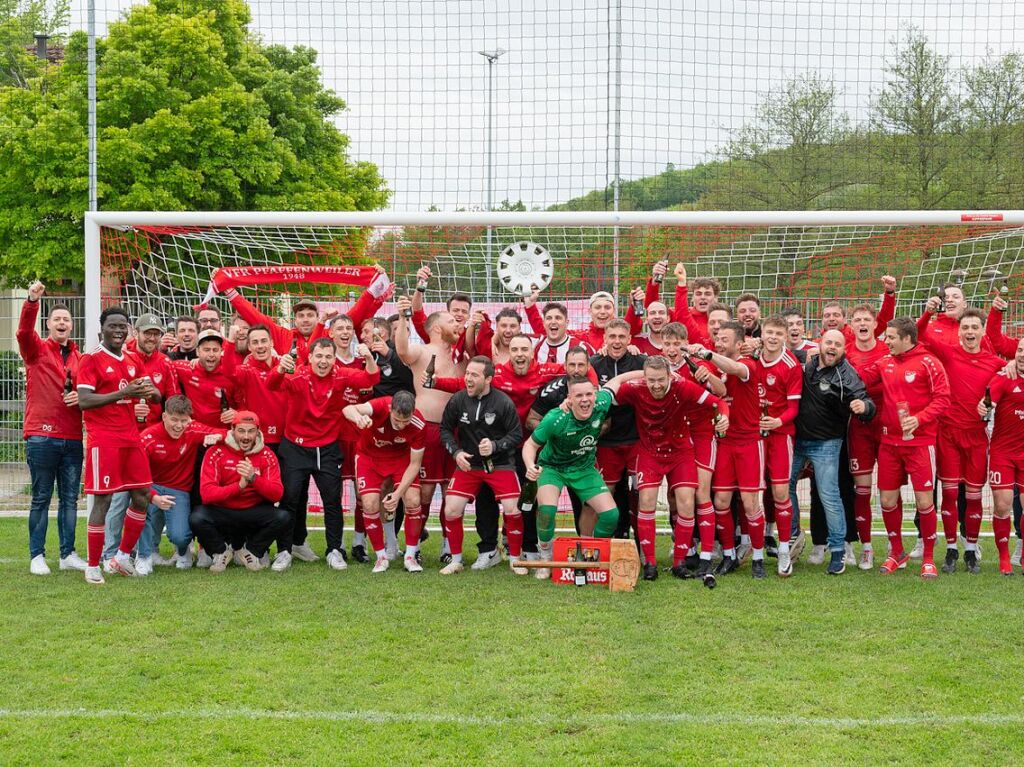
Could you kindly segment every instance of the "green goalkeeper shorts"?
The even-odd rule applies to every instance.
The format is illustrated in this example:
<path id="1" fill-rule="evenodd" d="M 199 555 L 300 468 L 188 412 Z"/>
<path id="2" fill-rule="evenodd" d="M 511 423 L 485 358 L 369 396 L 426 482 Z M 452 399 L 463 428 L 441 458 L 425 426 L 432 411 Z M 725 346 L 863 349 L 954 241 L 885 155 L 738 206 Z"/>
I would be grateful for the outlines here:
<path id="1" fill-rule="evenodd" d="M 601 475 L 594 466 L 582 468 L 556 468 L 544 465 L 538 480 L 538 486 L 550 485 L 558 488 L 560 493 L 563 487 L 567 487 L 572 491 L 585 503 L 597 495 L 609 492 L 607 487 Z"/>

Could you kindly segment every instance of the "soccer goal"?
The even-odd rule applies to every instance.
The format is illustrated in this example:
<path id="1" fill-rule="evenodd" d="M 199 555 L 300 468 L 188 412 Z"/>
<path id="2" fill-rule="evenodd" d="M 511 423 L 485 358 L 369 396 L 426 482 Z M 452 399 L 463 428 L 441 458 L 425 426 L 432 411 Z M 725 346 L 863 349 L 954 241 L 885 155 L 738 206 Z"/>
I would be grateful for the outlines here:
<path id="1" fill-rule="evenodd" d="M 329 267 L 379 264 L 401 291 L 414 289 L 416 271 L 425 264 L 433 270 L 427 304 L 441 302 L 453 292 L 465 293 L 476 303 L 495 306 L 519 301 L 531 263 L 550 280 L 540 299 L 567 303 L 573 324 L 585 324 L 586 297 L 598 290 L 611 291 L 624 311 L 629 289 L 644 285 L 656 260 L 683 261 L 689 277 L 716 277 L 721 284 L 723 302 L 750 291 L 762 300 L 762 316 L 792 305 L 814 319 L 824 301 L 837 300 L 850 304 L 877 298 L 882 273 L 899 278 L 899 314 L 918 314 L 928 296 L 946 282 L 960 283 L 970 303 L 980 304 L 1000 289 L 1012 300 L 1019 295 L 1024 235 L 1024 211 L 979 212 L 846 211 L 842 212 L 402 213 L 368 212 L 329 213 L 259 212 L 100 212 L 86 214 L 87 339 L 96 339 L 98 314 L 103 306 L 121 302 L 134 316 L 149 311 L 167 318 L 190 313 L 207 298 L 215 271 L 273 266 L 281 268 L 242 280 L 240 291 L 268 314 L 286 320 L 292 300 L 308 296 L 328 307 L 348 304 L 359 289 Z M 669 273 L 662 289 L 663 298 L 671 304 L 675 280 Z"/>

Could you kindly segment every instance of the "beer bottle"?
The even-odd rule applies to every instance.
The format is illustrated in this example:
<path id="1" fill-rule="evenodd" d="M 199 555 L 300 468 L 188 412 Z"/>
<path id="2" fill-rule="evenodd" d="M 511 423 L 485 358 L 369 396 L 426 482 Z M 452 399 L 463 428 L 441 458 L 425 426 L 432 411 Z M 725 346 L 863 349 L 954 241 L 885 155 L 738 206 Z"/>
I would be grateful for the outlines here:
<path id="1" fill-rule="evenodd" d="M 492 458 L 490 456 L 486 457 L 482 457 L 483 466 L 485 473 L 490 474 L 494 473 L 494 466 Z"/>
<path id="2" fill-rule="evenodd" d="M 146 423 L 146 417 L 142 415 L 136 414 L 136 420 L 137 424 L 142 425 Z M 145 398 L 141 398 L 138 400 L 139 404 L 146 404 Z"/>
<path id="3" fill-rule="evenodd" d="M 411 306 L 411 297 L 410 292 L 407 288 L 406 292 L 409 296 L 410 302 L 410 306 L 402 310 L 402 316 L 407 319 L 411 319 L 413 314 Z"/>
<path id="4" fill-rule="evenodd" d="M 297 361 L 298 352 L 297 343 L 297 339 L 293 338 L 293 342 L 291 347 L 288 353 L 292 358 L 293 362 Z"/>
<path id="5" fill-rule="evenodd" d="M 222 413 L 232 408 L 228 400 L 225 389 L 220 389 L 220 409 Z"/>
<path id="6" fill-rule="evenodd" d="M 517 502 L 517 506 L 520 512 L 524 513 L 532 511 L 535 505 L 538 485 L 536 480 L 528 480 L 523 485 Z"/>
<path id="7" fill-rule="evenodd" d="M 416 290 L 422 294 L 425 294 L 427 287 L 427 280 L 418 280 L 416 284 Z"/>
<path id="8" fill-rule="evenodd" d="M 986 413 L 981 419 L 984 423 L 988 423 L 992 421 L 994 413 L 993 403 L 991 398 L 990 389 L 986 386 L 985 394 L 983 402 L 986 408 Z"/>
<path id="9" fill-rule="evenodd" d="M 655 274 L 653 277 L 653 283 L 660 286 L 663 282 L 664 274 Z M 665 262 L 667 266 L 667 261 L 662 260 L 657 263 Z"/>
<path id="10" fill-rule="evenodd" d="M 586 586 L 586 570 L 582 569 L 574 569 L 574 582 L 577 587 Z M 578 562 L 584 562 L 581 543 L 577 539 L 573 561 Z"/>
<path id="11" fill-rule="evenodd" d="M 640 317 L 645 317 L 646 311 L 643 298 L 637 298 L 632 301 L 635 316 Z"/>
<path id="12" fill-rule="evenodd" d="M 945 299 L 943 287 L 941 286 L 936 289 L 936 297 L 938 298 L 939 302 L 937 310 L 937 313 L 942 313 L 944 310 Z"/>
<path id="13" fill-rule="evenodd" d="M 1008 295 L 1010 290 L 1008 284 L 1008 278 L 1004 277 L 1002 281 L 1002 284 L 1000 288 L 1000 293 L 1004 298 Z"/>
<path id="14" fill-rule="evenodd" d="M 719 425 L 722 420 L 722 416 L 718 408 L 717 404 L 712 404 L 713 412 L 712 422 L 714 426 L 715 430 L 715 434 L 717 437 L 721 437 L 724 435 L 720 432 Z"/>
<path id="15" fill-rule="evenodd" d="M 424 371 L 426 378 L 422 386 L 427 389 L 432 389 L 434 386 L 436 354 L 432 354 L 427 366 Z"/>
<path id="16" fill-rule="evenodd" d="M 72 373 L 71 373 L 70 369 L 66 369 L 66 373 L 63 390 L 64 394 L 68 394 L 72 393 L 73 389 Z"/>
<path id="17" fill-rule="evenodd" d="M 761 413 L 763 419 L 769 417 L 769 402 L 766 400 L 761 400 Z M 769 437 L 769 430 L 761 429 L 760 432 L 760 436 L 764 438 Z"/>

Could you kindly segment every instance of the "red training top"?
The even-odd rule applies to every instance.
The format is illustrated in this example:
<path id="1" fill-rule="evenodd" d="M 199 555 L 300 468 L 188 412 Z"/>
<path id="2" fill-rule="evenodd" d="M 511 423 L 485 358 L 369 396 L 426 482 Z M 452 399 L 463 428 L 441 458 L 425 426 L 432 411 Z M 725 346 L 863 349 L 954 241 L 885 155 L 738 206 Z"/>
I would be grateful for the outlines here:
<path id="1" fill-rule="evenodd" d="M 82 440 L 82 413 L 78 407 L 69 407 L 63 401 L 67 370 L 71 372 L 74 386 L 82 356 L 74 342 L 68 341 L 66 348 L 68 352 L 66 363 L 63 356 L 61 345 L 49 338 L 42 340 L 35 329 L 40 302 L 27 300 L 23 304 L 16 336 L 20 354 L 25 364 L 26 382 L 26 404 L 23 428 L 23 437 L 42 436 L 71 440 Z"/>

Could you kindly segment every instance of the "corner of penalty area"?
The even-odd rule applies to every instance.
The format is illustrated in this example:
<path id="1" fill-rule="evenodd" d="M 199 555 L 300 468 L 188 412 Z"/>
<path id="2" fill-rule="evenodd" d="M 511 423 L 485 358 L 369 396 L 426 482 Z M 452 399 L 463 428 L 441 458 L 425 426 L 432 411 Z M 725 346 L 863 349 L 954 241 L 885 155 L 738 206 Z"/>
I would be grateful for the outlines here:
<path id="1" fill-rule="evenodd" d="M 580 537 L 559 537 L 553 540 L 552 560 L 518 560 L 515 565 L 534 569 L 545 568 L 551 570 L 551 580 L 556 584 L 581 585 L 596 585 L 608 588 L 611 592 L 634 591 L 636 586 L 640 571 L 639 553 L 633 540 Z"/>

